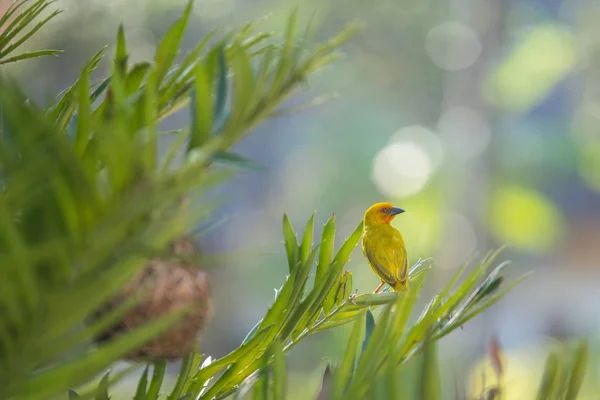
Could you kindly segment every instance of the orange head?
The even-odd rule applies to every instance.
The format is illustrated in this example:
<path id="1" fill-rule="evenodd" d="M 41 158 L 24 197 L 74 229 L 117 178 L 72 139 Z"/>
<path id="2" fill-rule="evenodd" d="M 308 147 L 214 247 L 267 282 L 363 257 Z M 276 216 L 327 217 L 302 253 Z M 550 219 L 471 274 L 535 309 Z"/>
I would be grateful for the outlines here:
<path id="1" fill-rule="evenodd" d="M 366 212 L 364 216 L 365 225 L 384 224 L 390 224 L 395 217 L 397 215 L 404 212 L 402 208 L 395 207 L 391 204 L 386 202 L 381 202 L 375 204 L 369 208 Z"/>

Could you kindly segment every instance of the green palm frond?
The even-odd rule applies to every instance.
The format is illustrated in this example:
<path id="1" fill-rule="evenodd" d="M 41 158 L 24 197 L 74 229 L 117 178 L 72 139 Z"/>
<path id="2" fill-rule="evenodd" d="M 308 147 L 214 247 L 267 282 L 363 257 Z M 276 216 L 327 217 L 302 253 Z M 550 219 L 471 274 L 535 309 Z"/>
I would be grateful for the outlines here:
<path id="1" fill-rule="evenodd" d="M 0 65 L 49 55 L 57 55 L 61 50 L 46 50 L 28 51 L 23 53 L 15 54 L 18 49 L 50 21 L 62 12 L 62 10 L 55 10 L 31 27 L 35 21 L 39 18 L 54 1 L 44 0 L 17 0 L 8 9 L 4 15 L 0 16 Z M 23 8 L 27 3 L 31 3 L 27 7 Z"/>
<path id="2" fill-rule="evenodd" d="M 431 343 L 449 333 L 460 323 L 499 299 L 496 284 L 490 290 L 490 282 L 495 282 L 505 263 L 488 273 L 498 252 L 491 253 L 479 263 L 460 285 L 454 288 L 460 277 L 460 273 L 450 282 L 442 297 L 436 296 L 427 305 L 414 325 L 409 328 L 408 321 L 429 268 L 421 261 L 411 269 L 410 279 L 412 288 L 409 294 L 386 293 L 351 296 L 352 282 L 344 268 L 362 233 L 362 222 L 334 254 L 333 239 L 335 235 L 335 216 L 325 224 L 320 243 L 313 247 L 314 214 L 309 220 L 300 241 L 286 215 L 283 224 L 284 241 L 290 274 L 285 283 L 276 293 L 275 300 L 266 315 L 248 334 L 240 347 L 222 358 L 211 362 L 197 371 L 187 394 L 194 397 L 201 393 L 200 399 L 224 398 L 237 390 L 249 392 L 252 386 L 267 379 L 265 361 L 274 359 L 268 350 L 276 343 L 282 343 L 282 352 L 287 352 L 308 336 L 327 329 L 353 322 L 354 326 L 344 358 L 339 367 L 333 367 L 333 398 L 348 398 L 350 392 L 360 394 L 356 398 L 364 398 L 371 382 L 388 366 L 395 368 L 406 363 L 429 347 Z M 362 354 L 359 358 L 356 351 L 365 314 L 367 319 L 367 336 L 363 342 Z M 315 280 L 311 290 L 305 290 L 311 269 L 316 262 L 317 267 Z M 384 312 L 376 326 L 370 310 L 380 306 L 384 306 Z M 335 300 L 326 311 L 328 295 Z M 222 376 L 214 378 L 222 370 Z"/>
<path id="3" fill-rule="evenodd" d="M 355 23 L 335 37 L 312 48 L 305 47 L 306 35 L 298 35 L 296 12 L 290 14 L 282 40 L 255 30 L 253 23 L 223 34 L 210 33 L 177 63 L 182 40 L 192 14 L 192 0 L 160 41 L 153 60 L 130 64 L 123 26 L 118 31 L 109 75 L 92 84 L 90 78 L 106 54 L 102 48 L 84 65 L 77 80 L 45 108 L 31 103 L 13 80 L 0 76 L 0 296 L 0 398 L 44 399 L 67 395 L 73 399 L 109 399 L 112 386 L 131 371 L 106 372 L 112 364 L 172 327 L 191 310 L 184 308 L 102 341 L 96 339 L 137 304 L 142 292 L 94 319 L 88 318 L 120 292 L 149 260 L 210 216 L 218 204 L 207 195 L 234 175 L 238 168 L 258 167 L 256 163 L 230 149 L 260 123 L 281 113 L 282 102 L 313 73 L 336 58 L 336 50 L 360 28 Z M 406 365 L 417 358 L 421 361 L 417 384 L 421 398 L 439 399 L 440 386 L 435 343 L 495 303 L 522 278 L 506 285 L 503 274 L 508 263 L 496 263 L 500 250 L 491 252 L 475 265 L 464 265 L 441 291 L 419 308 L 422 287 L 433 266 L 429 259 L 417 262 L 409 272 L 411 291 L 353 295 L 353 275 L 345 269 L 363 231 L 360 223 L 336 249 L 336 217 L 329 218 L 319 236 L 315 231 L 313 213 L 300 236 L 284 214 L 283 232 L 288 274 L 264 317 L 255 324 L 238 348 L 218 360 L 190 351 L 184 358 L 173 386 L 165 388 L 166 359 L 150 359 L 138 382 L 133 399 L 153 399 L 166 394 L 168 399 L 223 399 L 227 397 L 282 400 L 287 397 L 286 354 L 307 337 L 343 325 L 352 325 L 345 351 L 339 362 L 327 366 L 319 399 L 390 398 L 397 390 Z M 22 44 L 60 12 L 52 11 L 43 19 L 52 1 L 19 0 L 0 19 L 0 64 L 57 52 L 49 51 L 15 54 Z M 576 398 L 587 363 L 587 347 L 582 343 L 567 362 L 552 354 L 540 387 L 540 400 L 559 394 L 565 399 Z M 189 110 L 190 126 L 162 133 L 158 123 L 182 108 Z M 157 157 L 158 139 L 167 134 L 174 138 L 165 156 Z M 183 163 L 175 163 L 178 154 L 183 154 Z M 225 168 L 211 168 L 213 163 L 221 163 Z"/>
<path id="4" fill-rule="evenodd" d="M 4 223 L 0 229 L 0 308 L 2 317 L 0 328 L 0 397 L 43 399 L 66 393 L 67 388 L 80 388 L 115 362 L 174 324 L 190 310 L 183 309 L 96 345 L 95 338 L 136 305 L 135 298 L 91 321 L 83 322 L 124 287 L 149 259 L 204 220 L 217 204 L 202 197 L 236 173 L 232 168 L 210 169 L 210 163 L 224 161 L 230 166 L 242 166 L 252 163 L 229 149 L 255 126 L 274 112 L 288 94 L 331 55 L 337 47 L 355 31 L 354 27 L 315 50 L 298 53 L 292 29 L 281 44 L 267 35 L 252 32 L 251 25 L 223 36 L 211 46 L 207 37 L 176 66 L 175 62 L 193 8 L 190 0 L 181 19 L 170 28 L 159 45 L 153 61 L 129 65 L 124 29 L 119 29 L 110 76 L 92 85 L 89 78 L 106 53 L 102 48 L 83 67 L 78 80 L 45 109 L 31 103 L 11 79 L 0 77 L 1 135 L 0 148 L 1 212 Z M 52 3 L 38 0 L 9 22 L 26 0 L 17 2 L 2 20 L 3 31 L 0 49 L 6 56 L 47 22 L 49 18 L 28 31 L 28 26 Z M 187 106 L 193 119 L 190 127 L 183 128 L 165 159 L 157 160 L 158 123 L 168 115 Z M 275 327 L 285 317 L 280 310 L 271 315 L 249 345 L 263 354 L 280 332 Z M 199 357 L 191 354 L 171 395 L 172 399 L 197 388 Z M 139 385 L 139 394 L 152 399 L 161 387 L 165 364 L 155 363 L 151 382 Z M 71 397 L 106 396 L 107 388 L 121 378 L 121 374 L 105 375 L 96 391 L 69 392 Z M 306 279 L 311 256 L 303 253 L 302 275 L 295 279 Z M 186 154 L 183 165 L 174 166 L 171 162 L 178 150 Z M 302 293 L 288 284 L 287 295 L 296 298 Z M 193 209 L 185 199 L 192 194 L 198 199 Z M 230 390 L 232 383 L 222 379 L 219 384 Z M 255 72 L 250 60 L 264 67 Z M 252 356 L 241 354 L 236 365 Z M 25 40 L 15 39 L 20 33 Z"/>

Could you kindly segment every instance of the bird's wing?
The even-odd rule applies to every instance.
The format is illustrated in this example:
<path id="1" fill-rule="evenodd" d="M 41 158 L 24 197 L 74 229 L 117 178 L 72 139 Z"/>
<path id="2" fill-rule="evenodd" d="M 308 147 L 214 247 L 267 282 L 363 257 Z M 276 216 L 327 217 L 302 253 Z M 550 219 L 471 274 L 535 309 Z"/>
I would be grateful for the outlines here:
<path id="1" fill-rule="evenodd" d="M 392 236 L 392 241 L 393 255 L 395 270 L 395 274 L 398 280 L 402 282 L 406 282 L 408 278 L 408 272 L 409 268 L 408 263 L 408 257 L 404 241 L 399 231 L 395 230 Z"/>
<path id="2" fill-rule="evenodd" d="M 396 276 L 398 280 L 402 282 L 406 282 L 408 278 L 408 272 L 409 268 L 408 263 L 408 258 L 406 249 L 403 245 L 400 249 L 394 249 L 394 257 L 396 269 Z"/>
<path id="3" fill-rule="evenodd" d="M 393 286 L 398 281 L 405 282 L 408 275 L 408 266 L 406 250 L 403 243 L 395 243 L 394 237 L 390 242 L 382 246 L 377 246 L 377 250 L 371 247 L 365 248 L 365 254 L 371 266 L 385 282 Z"/>
<path id="4" fill-rule="evenodd" d="M 365 248 L 365 254 L 371 266 L 380 277 L 384 281 L 393 287 L 397 281 L 405 282 L 408 275 L 408 265 L 405 247 L 383 246 L 377 246 L 377 248 Z"/>
<path id="5" fill-rule="evenodd" d="M 392 286 L 394 285 L 397 280 L 392 272 L 392 268 L 384 251 L 378 251 L 371 249 L 365 249 L 365 254 L 368 260 L 370 265 L 380 278 L 385 282 Z"/>

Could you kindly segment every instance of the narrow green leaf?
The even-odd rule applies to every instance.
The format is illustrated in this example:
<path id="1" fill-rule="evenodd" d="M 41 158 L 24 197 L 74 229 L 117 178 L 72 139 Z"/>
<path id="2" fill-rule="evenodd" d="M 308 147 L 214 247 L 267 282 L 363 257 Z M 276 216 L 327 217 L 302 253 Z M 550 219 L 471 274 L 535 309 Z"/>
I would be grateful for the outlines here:
<path id="1" fill-rule="evenodd" d="M 482 286 L 480 291 L 478 291 L 473 301 L 475 303 L 479 302 L 482 299 L 493 294 L 495 292 L 500 288 L 504 280 L 504 276 L 499 276 L 489 282 L 487 282 Z"/>
<path id="2" fill-rule="evenodd" d="M 549 400 L 553 399 L 553 395 L 560 384 L 559 380 L 560 372 L 558 355 L 553 351 L 548 357 L 545 364 L 544 373 L 537 392 L 537 400 Z"/>
<path id="3" fill-rule="evenodd" d="M 467 309 L 478 302 L 485 297 L 490 295 L 498 289 L 503 281 L 503 278 L 500 274 L 505 267 L 511 263 L 509 261 L 505 261 L 496 267 L 486 278 L 465 302 L 464 307 L 461 307 L 462 310 Z"/>
<path id="4" fill-rule="evenodd" d="M 0 58 L 6 57 L 7 55 L 11 53 L 19 47 L 32 36 L 51 20 L 62 12 L 62 10 L 56 10 L 47 17 L 41 21 L 28 32 L 20 37 L 20 39 L 16 41 L 12 44 L 6 48 L 2 49 L 0 52 Z M 45 5 L 42 9 L 46 7 Z"/>
<path id="5" fill-rule="evenodd" d="M 249 55 L 254 56 L 263 53 L 268 48 L 273 45 L 267 41 L 274 36 L 273 32 L 259 32 L 254 34 L 248 35 L 244 35 L 246 38 L 242 41 L 242 45 L 246 51 L 250 52 Z M 261 43 L 265 44 L 262 47 L 256 48 Z"/>
<path id="6" fill-rule="evenodd" d="M 316 324 L 311 332 L 314 333 L 329 330 L 336 327 L 342 326 L 354 321 L 361 312 L 357 310 L 357 312 L 346 314 L 345 318 L 341 318 L 334 320 L 329 320 L 325 322 Z"/>
<path id="7" fill-rule="evenodd" d="M 312 317 L 311 317 L 306 325 L 307 328 L 312 328 L 322 315 L 322 310 L 318 310 L 316 313 L 314 313 Z M 292 338 L 293 338 L 294 342 L 296 339 L 303 330 L 298 329 L 298 331 L 294 333 Z M 298 328 L 301 326 L 300 323 Z"/>
<path id="8" fill-rule="evenodd" d="M 353 319 L 364 310 L 370 306 L 368 305 L 356 306 L 348 302 L 341 307 L 325 319 L 331 321 L 340 321 L 348 318 Z M 386 304 L 392 303 L 394 301 L 388 301 Z"/>
<path id="9" fill-rule="evenodd" d="M 265 50 L 262 55 L 262 59 L 259 66 L 257 71 L 256 76 L 255 90 L 266 100 L 271 100 L 267 92 L 268 80 L 270 76 L 271 68 L 273 62 L 275 57 L 276 51 L 275 46 L 268 46 Z"/>
<path id="10" fill-rule="evenodd" d="M 248 359 L 262 352 L 262 349 L 265 348 L 265 344 L 270 341 L 277 327 L 272 324 L 258 331 L 250 341 L 242 345 L 227 355 L 203 368 L 197 371 L 193 379 L 195 383 L 190 388 L 190 393 L 198 393 L 206 381 L 218 372 L 243 358 Z M 251 357 L 247 357 L 249 353 Z"/>
<path id="11" fill-rule="evenodd" d="M 347 245 L 348 241 L 344 243 L 334 258 L 334 262 L 338 260 L 345 265 L 350 259 L 350 254 L 354 249 L 360 238 L 362 234 L 363 224 L 362 220 L 358 227 L 353 233 L 351 237 L 353 245 L 351 246 Z M 325 299 L 323 307 L 324 309 L 324 313 L 327 315 L 336 303 L 336 292 L 341 285 L 341 281 L 342 277 L 340 275 L 327 295 Z"/>
<path id="12" fill-rule="evenodd" d="M 470 262 L 465 262 L 459 267 L 451 279 L 438 295 L 436 302 L 432 306 L 433 309 L 437 309 L 441 302 L 446 299 L 448 295 L 452 290 L 468 266 L 469 266 Z"/>
<path id="13" fill-rule="evenodd" d="M 302 310 L 303 316 L 298 321 L 295 328 L 292 333 L 291 339 L 295 342 L 300 336 L 303 333 L 308 329 L 313 326 L 315 322 L 318 318 L 320 314 L 320 310 L 318 310 L 311 315 L 309 310 L 308 312 L 306 311 L 310 309 L 310 304 L 309 299 L 305 299 L 300 306 Z"/>
<path id="14" fill-rule="evenodd" d="M 115 373 L 111 373 L 107 383 L 109 389 L 114 387 L 126 377 L 128 376 L 138 368 L 134 365 L 131 365 Z M 81 390 L 79 393 L 80 398 L 83 400 L 87 400 L 92 399 L 96 396 L 97 392 L 97 387 L 94 387 L 85 391 Z M 110 399 L 114 398 L 114 396 L 109 396 Z"/>
<path id="15" fill-rule="evenodd" d="M 285 400 L 287 391 L 286 374 L 286 366 L 285 357 L 282 344 L 278 339 L 273 344 L 271 353 L 273 357 L 272 368 L 272 379 L 273 383 L 272 396 L 272 400 Z"/>
<path id="16" fill-rule="evenodd" d="M 174 400 L 187 397 L 191 395 L 190 389 L 194 381 L 194 377 L 197 371 L 202 367 L 208 365 L 212 362 L 212 358 L 210 356 L 206 358 L 205 363 L 207 364 L 201 364 L 202 358 L 201 354 L 194 352 L 192 352 L 191 364 L 189 368 L 188 374 L 184 377 L 183 382 L 184 382 L 180 397 L 175 397 L 167 400 Z M 172 393 L 176 392 L 174 387 L 174 389 Z"/>
<path id="17" fill-rule="evenodd" d="M 362 221 L 351 236 L 344 243 L 326 273 L 314 286 L 307 298 L 302 301 L 302 309 L 303 317 L 298 321 L 296 329 L 296 334 L 302 331 L 323 306 L 327 294 L 331 292 L 340 278 L 343 269 L 347 261 L 352 250 L 356 245 L 360 237 L 362 230 Z"/>
<path id="18" fill-rule="evenodd" d="M 158 72 L 157 77 L 158 86 L 162 84 L 163 80 L 174 61 L 181 44 L 182 39 L 190 17 L 193 5 L 193 0 L 189 0 L 181 18 L 170 27 L 160 43 L 156 52 L 155 59 L 156 68 Z"/>
<path id="19" fill-rule="evenodd" d="M 262 361 L 262 357 L 267 349 L 268 345 L 256 349 L 254 352 L 247 353 L 241 357 L 225 371 L 221 377 L 202 395 L 201 399 L 211 399 L 221 393 L 227 393 L 242 382 L 259 368 Z"/>
<path id="20" fill-rule="evenodd" d="M 305 321 L 311 316 L 304 314 L 310 305 L 308 301 L 301 302 L 315 258 L 318 250 L 318 245 L 308 255 L 306 260 L 302 261 L 300 266 L 296 268 L 293 278 L 294 280 L 292 292 L 287 306 L 288 310 L 286 320 L 286 325 L 283 329 L 284 339 L 291 332 L 290 329 L 297 325 L 299 321 Z"/>
<path id="21" fill-rule="evenodd" d="M 166 360 L 161 360 L 153 363 L 153 375 L 149 385 L 146 397 L 147 400 L 155 400 L 158 398 L 159 394 L 165 374 L 166 368 Z"/>
<path id="22" fill-rule="evenodd" d="M 114 66 L 114 71 L 118 72 L 121 76 L 125 74 L 127 70 L 128 55 L 127 51 L 126 40 L 124 32 L 124 27 L 120 23 L 117 34 L 117 39 L 115 51 Z"/>
<path id="23" fill-rule="evenodd" d="M 417 345 L 429 339 L 433 328 L 433 324 L 437 322 L 434 310 L 428 305 L 424 314 L 414 326 L 406 333 L 406 326 L 417 299 L 423 287 L 423 283 L 426 275 L 422 275 L 417 282 L 414 283 L 409 293 L 404 295 L 399 294 L 396 304 L 397 310 L 393 322 L 393 333 L 390 338 L 394 342 L 399 342 L 402 336 L 406 336 L 395 358 L 397 363 L 404 361 Z"/>
<path id="24" fill-rule="evenodd" d="M 311 251 L 313 245 L 314 223 L 316 212 L 313 212 L 312 216 L 306 224 L 302 241 L 300 248 L 300 258 L 301 262 L 305 262 L 307 259 Z"/>
<path id="25" fill-rule="evenodd" d="M 295 233 L 287 215 L 288 214 L 284 214 L 283 223 L 283 229 L 284 243 L 288 260 L 289 271 L 290 273 L 295 269 L 299 259 L 299 247 L 296 234 Z"/>
<path id="26" fill-rule="evenodd" d="M 323 230 L 319 255 L 315 279 L 315 283 L 319 281 L 324 274 L 326 269 L 329 267 L 333 258 L 335 233 L 336 229 L 336 220 L 335 215 L 332 215 L 326 223 Z"/>
<path id="27" fill-rule="evenodd" d="M 16 56 L 11 57 L 2 59 L 0 59 L 0 65 L 7 64 L 23 60 L 34 58 L 38 58 L 44 56 L 56 56 L 63 51 L 61 50 L 41 50 L 37 51 L 31 51 L 20 54 Z"/>
<path id="28" fill-rule="evenodd" d="M 242 343 L 243 344 L 247 343 L 248 341 L 252 339 L 258 330 L 258 329 L 261 325 L 263 321 L 263 318 L 256 323 L 252 329 L 251 329 L 243 340 Z"/>
<path id="29" fill-rule="evenodd" d="M 97 371 L 109 366 L 116 360 L 167 329 L 180 319 L 186 310 L 170 314 L 160 318 L 117 338 L 105 345 L 100 347 L 96 352 L 88 354 L 84 357 L 34 376 L 28 382 L 17 394 L 25 398 L 31 398 L 34 393 L 35 397 L 47 398 L 64 393 L 64 387 L 74 386 L 94 377 Z"/>
<path id="30" fill-rule="evenodd" d="M 345 297 L 346 290 L 347 278 L 350 273 L 349 271 L 345 271 L 340 278 L 340 282 L 338 287 L 335 292 L 334 300 L 336 306 L 340 307 L 344 302 L 347 298 L 348 297 Z"/>
<path id="31" fill-rule="evenodd" d="M 339 278 L 340 270 L 337 265 L 329 271 L 329 272 L 311 291 L 308 296 L 304 299 L 296 311 L 294 318 L 296 328 L 292 333 L 292 339 L 295 341 L 310 325 L 310 321 L 313 321 L 318 315 L 323 306 L 323 302 L 328 291 L 330 291 Z"/>
<path id="32" fill-rule="evenodd" d="M 257 163 L 253 160 L 236 153 L 221 151 L 215 153 L 213 158 L 213 162 L 217 163 L 221 163 L 236 167 L 243 169 L 260 170 L 265 170 L 265 167 Z"/>
<path id="33" fill-rule="evenodd" d="M 357 227 L 351 235 L 343 244 L 338 252 L 334 258 L 333 263 L 338 262 L 345 265 L 349 261 L 351 252 L 353 251 L 356 246 L 362 235 L 363 225 L 362 220 Z"/>
<path id="34" fill-rule="evenodd" d="M 354 304 L 361 307 L 370 306 L 382 305 L 392 303 L 397 299 L 398 295 L 396 292 L 388 292 L 384 293 L 378 293 L 376 294 L 370 293 L 358 295 L 354 300 Z M 348 309 L 349 305 L 346 305 L 344 307 Z"/>
<path id="35" fill-rule="evenodd" d="M 80 400 L 80 397 L 78 393 L 72 389 L 70 389 L 69 388 L 68 393 L 69 400 Z"/>
<path id="36" fill-rule="evenodd" d="M 60 131 L 64 131 L 68 126 L 77 107 L 77 95 L 76 91 L 79 83 L 79 78 L 75 83 L 75 84 L 65 90 L 57 97 L 59 98 L 58 102 L 51 106 L 47 110 L 48 113 L 59 128 Z M 88 76 L 91 76 L 92 72 L 96 69 L 99 63 L 104 56 L 106 47 L 104 47 L 93 55 L 84 66 L 84 70 L 88 71 Z M 102 87 L 102 83 L 92 94 L 91 99 L 92 103 L 96 99 L 94 96 Z"/>
<path id="37" fill-rule="evenodd" d="M 315 248 L 309 255 L 307 260 L 299 268 L 294 280 L 294 284 L 285 315 L 285 324 L 281 330 L 280 337 L 286 339 L 291 334 L 301 321 L 307 321 L 312 315 L 307 314 L 307 309 L 308 311 L 312 303 L 309 301 L 301 301 L 313 262 L 316 256 L 317 248 Z"/>
<path id="38" fill-rule="evenodd" d="M 362 345 L 362 353 L 364 353 L 367 348 L 370 339 L 372 335 L 373 331 L 375 327 L 375 322 L 374 317 L 370 309 L 368 309 L 365 315 L 365 336 Z"/>
<path id="39" fill-rule="evenodd" d="M 294 54 L 293 49 L 293 42 L 295 37 L 297 21 L 297 9 L 294 9 L 290 14 L 287 21 L 286 28 L 285 37 L 282 51 L 275 75 L 273 81 L 270 93 L 270 97 L 276 97 L 281 90 L 284 84 L 285 76 L 289 73 L 290 69 L 295 67 L 295 63 L 292 56 Z"/>
<path id="40" fill-rule="evenodd" d="M 345 276 L 345 280 L 343 284 L 343 294 L 342 301 L 347 301 L 352 294 L 353 286 L 353 279 L 352 272 L 348 271 L 343 275 Z M 338 303 L 338 306 L 341 306 L 341 303 Z"/>
<path id="41" fill-rule="evenodd" d="M 445 335 L 451 332 L 488 308 L 496 302 L 515 286 L 528 276 L 531 274 L 526 274 L 518 278 L 505 288 L 501 291 L 484 302 L 480 305 L 474 308 L 463 315 L 460 315 L 460 317 L 452 318 L 450 320 L 444 327 L 443 331 L 435 336 L 436 339 Z"/>
<path id="42" fill-rule="evenodd" d="M 337 301 L 338 293 L 343 290 L 343 275 L 339 276 L 324 300 L 323 306 L 324 314 L 327 315 L 331 312 Z"/>
<path id="43" fill-rule="evenodd" d="M 0 27 L 4 26 L 10 19 L 18 10 L 19 8 L 25 4 L 28 0 L 17 0 L 12 3 L 8 8 L 5 13 L 5 14 L 0 16 Z"/>
<path id="44" fill-rule="evenodd" d="M 110 371 L 109 370 L 102 378 L 98 385 L 95 397 L 96 400 L 109 400 L 110 397 L 108 392 Z"/>
<path id="45" fill-rule="evenodd" d="M 218 49 L 218 70 L 216 90 L 216 96 L 213 119 L 216 121 L 216 125 L 222 126 L 224 121 L 228 86 L 227 73 L 227 64 L 226 62 L 224 46 L 222 44 Z M 218 133 L 218 129 L 214 131 Z"/>
<path id="46" fill-rule="evenodd" d="M 354 378 L 347 389 L 347 393 L 351 393 L 358 398 L 362 398 L 368 389 L 368 385 L 364 382 L 374 382 L 375 376 L 378 372 L 379 367 L 388 355 L 388 348 L 382 345 L 385 341 L 385 335 L 389 328 L 389 324 L 391 316 L 392 305 L 389 305 L 384 308 L 378 323 L 372 328 L 367 340 L 363 342 L 364 348 L 359 359 L 359 361 L 355 371 Z M 371 320 L 371 317 L 367 317 L 367 323 L 370 324 L 375 320 Z M 365 340 L 367 337 L 367 332 L 365 332 Z M 366 331 L 371 329 L 367 327 Z"/>
<path id="47" fill-rule="evenodd" d="M 353 327 L 348 340 L 341 364 L 336 370 L 333 381 L 333 399 L 339 399 L 343 398 L 344 392 L 353 372 L 359 345 L 363 322 L 360 318 L 357 318 L 354 323 Z M 369 326 L 369 314 L 371 319 L 371 321 L 373 317 L 369 309 L 366 313 L 367 317 L 367 326 Z M 370 327 L 369 336 L 372 331 L 372 327 Z M 370 322 L 374 325 L 374 321 Z"/>
<path id="48" fill-rule="evenodd" d="M 255 111 L 250 107 L 254 104 L 258 94 L 255 91 L 255 81 L 254 74 L 250 60 L 243 47 L 239 45 L 232 46 L 233 58 L 232 62 L 233 76 L 233 92 L 232 119 L 239 122 L 243 121 L 249 113 Z M 237 136 L 234 136 L 230 139 L 235 140 Z M 234 131 L 232 134 L 237 135 L 238 133 Z"/>
<path id="49" fill-rule="evenodd" d="M 200 400 L 224 399 L 231 394 L 237 392 L 237 386 L 241 384 L 254 372 L 259 368 L 262 360 L 260 357 L 252 361 L 248 362 L 245 360 L 244 368 L 241 364 L 235 363 L 227 369 L 219 379 L 211 386 L 207 390 L 203 391 L 199 399 Z"/>
<path id="50" fill-rule="evenodd" d="M 328 364 L 325 369 L 322 380 L 320 390 L 315 400 L 332 400 L 331 394 L 332 388 L 332 373 L 329 364 Z"/>
<path id="51" fill-rule="evenodd" d="M 269 400 L 269 375 L 267 367 L 267 357 L 263 357 L 263 365 L 258 373 L 259 377 L 254 381 L 249 378 L 243 381 L 239 388 L 237 393 L 236 398 L 243 399 L 246 394 L 250 389 L 245 387 L 252 387 L 253 383 L 255 385 L 252 389 L 252 400 Z"/>
<path id="52" fill-rule="evenodd" d="M 2 35 L 0 35 L 0 49 L 3 49 L 3 52 L 6 52 L 5 47 L 22 32 L 27 29 L 30 25 L 49 5 L 48 1 L 42 0 L 38 0 L 30 6 L 26 8 L 13 19 L 8 21 L 8 26 L 4 27 L 3 30 Z M 9 7 L 9 13 L 12 11 Z M 23 1 L 24 4 L 27 1 Z M 20 8 L 20 5 L 16 6 Z"/>
<path id="53" fill-rule="evenodd" d="M 148 382 L 148 366 L 147 364 L 138 382 L 137 388 L 135 393 L 134 396 L 133 400 L 144 400 L 146 399 L 146 395 Z"/>
<path id="54" fill-rule="evenodd" d="M 178 133 L 176 137 L 170 144 L 161 161 L 159 167 L 160 171 L 165 172 L 170 168 L 176 159 L 177 155 L 184 152 L 184 148 L 185 142 L 189 136 L 189 130 L 186 129 Z"/>
<path id="55" fill-rule="evenodd" d="M 581 341 L 578 345 L 575 351 L 574 358 L 570 373 L 568 378 L 566 394 L 564 398 L 566 400 L 574 400 L 576 399 L 584 379 L 589 357 L 589 351 L 587 341 Z"/>
<path id="56" fill-rule="evenodd" d="M 177 93 L 180 93 L 182 90 L 193 77 L 195 73 L 195 66 L 199 61 L 202 52 L 210 41 L 215 35 L 217 31 L 212 31 L 205 35 L 204 37 L 192 51 L 187 55 L 182 63 L 175 70 L 170 73 L 168 82 L 161 87 L 161 105 L 165 105 L 173 100 Z"/>
<path id="57" fill-rule="evenodd" d="M 456 291 L 449 297 L 445 303 L 438 308 L 438 316 L 446 315 L 455 311 L 466 298 L 470 296 L 474 296 L 473 290 L 477 283 L 486 273 L 490 265 L 502 249 L 502 248 L 493 252 L 489 252 L 477 266 L 473 270 Z M 469 301 L 467 301 L 461 308 L 464 310 Z"/>
<path id="58" fill-rule="evenodd" d="M 184 386 L 190 374 L 191 369 L 195 356 L 195 352 L 189 352 L 184 357 L 178 374 L 177 379 L 170 393 L 167 397 L 167 400 L 174 400 L 179 399 Z"/>
<path id="59" fill-rule="evenodd" d="M 194 90 L 192 92 L 192 102 L 191 106 L 192 112 L 192 131 L 190 141 L 188 147 L 188 151 L 194 148 L 202 146 L 206 142 L 210 136 L 212 131 L 212 120 L 213 108 L 211 95 L 212 91 L 212 77 L 210 73 L 202 63 L 198 63 L 196 69 L 196 74 Z"/>
<path id="60" fill-rule="evenodd" d="M 91 104 L 89 90 L 89 72 L 87 68 L 84 68 L 78 81 L 78 100 L 77 123 L 74 145 L 76 153 L 81 157 L 85 152 L 91 131 Z"/>
<path id="61" fill-rule="evenodd" d="M 399 397 L 401 389 L 404 389 L 404 386 L 398 376 L 398 369 L 393 357 L 387 357 L 385 365 L 385 373 L 384 378 L 385 382 L 385 386 L 387 397 L 385 398 L 392 398 Z"/>
<path id="62" fill-rule="evenodd" d="M 142 123 L 135 131 L 138 131 L 138 140 L 144 156 L 143 164 L 148 171 L 154 171 L 156 168 L 156 156 L 158 152 L 158 136 L 156 126 L 158 118 L 157 83 L 155 79 L 155 74 L 151 74 L 147 81 L 145 89 L 137 104 L 137 114 L 142 117 L 137 119 Z"/>
<path id="63" fill-rule="evenodd" d="M 281 324 L 289 311 L 288 306 L 291 302 L 290 299 L 294 290 L 295 290 L 294 285 L 298 281 L 297 277 L 300 273 L 299 267 L 288 277 L 282 288 L 278 291 L 274 302 L 263 319 L 260 326 L 263 327 L 272 324 Z"/>
<path id="64" fill-rule="evenodd" d="M 110 83 L 110 77 L 108 77 L 101 81 L 94 90 L 91 95 L 90 98 L 92 102 L 94 101 L 106 90 Z"/>
<path id="65" fill-rule="evenodd" d="M 432 400 L 441 399 L 441 389 L 438 362 L 435 342 L 426 342 L 423 352 L 423 357 L 420 371 L 419 383 L 417 386 L 419 393 L 418 399 L 423 399 Z"/>
<path id="66" fill-rule="evenodd" d="M 129 95 L 133 94 L 139 91 L 142 86 L 143 79 L 147 77 L 148 73 L 152 67 L 152 64 L 148 62 L 139 62 L 132 66 L 130 70 L 127 75 L 126 82 L 126 93 Z"/>

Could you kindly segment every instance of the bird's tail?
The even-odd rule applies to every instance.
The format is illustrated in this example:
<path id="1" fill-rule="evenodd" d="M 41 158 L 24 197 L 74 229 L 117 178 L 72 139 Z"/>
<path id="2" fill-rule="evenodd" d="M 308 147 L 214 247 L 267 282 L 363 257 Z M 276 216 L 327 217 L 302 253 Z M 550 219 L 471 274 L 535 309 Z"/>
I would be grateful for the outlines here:
<path id="1" fill-rule="evenodd" d="M 397 280 L 394 285 L 392 289 L 396 292 L 404 292 L 409 288 L 407 280 Z"/>

